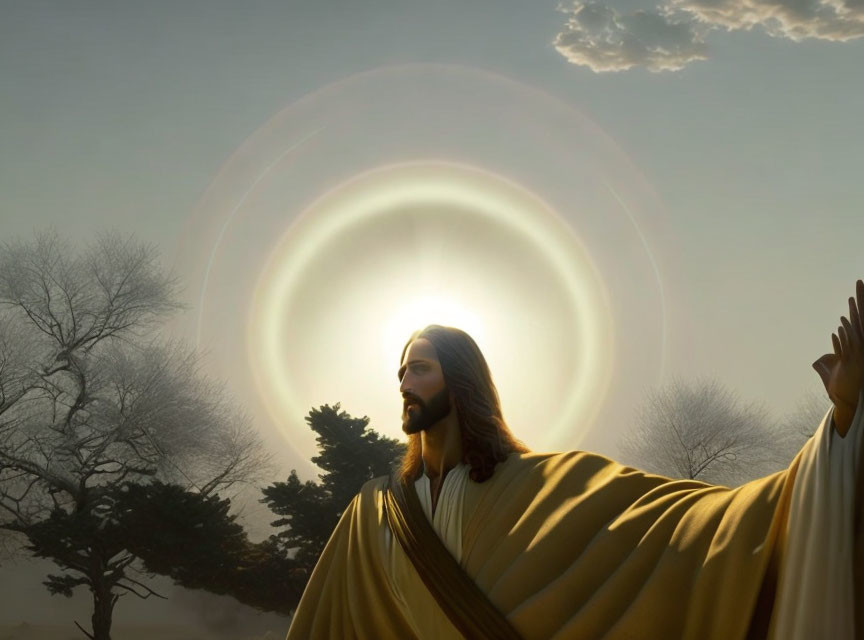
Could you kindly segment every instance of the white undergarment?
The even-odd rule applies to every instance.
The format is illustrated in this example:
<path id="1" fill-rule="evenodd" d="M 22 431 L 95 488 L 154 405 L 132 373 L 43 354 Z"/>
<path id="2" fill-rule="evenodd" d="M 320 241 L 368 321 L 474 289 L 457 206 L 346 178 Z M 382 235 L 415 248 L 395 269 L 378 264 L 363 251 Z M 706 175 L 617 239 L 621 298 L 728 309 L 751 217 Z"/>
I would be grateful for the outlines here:
<path id="1" fill-rule="evenodd" d="M 845 438 L 839 436 L 832 424 L 833 408 L 827 413 L 815 434 L 806 444 L 794 483 L 787 529 L 787 546 L 780 578 L 777 626 L 773 638 L 788 640 L 807 640 L 821 638 L 836 640 L 851 640 L 855 637 L 854 622 L 854 583 L 853 579 L 855 487 L 861 447 L 864 440 L 864 392 L 859 397 L 856 413 Z"/>
<path id="2" fill-rule="evenodd" d="M 388 559 L 388 570 L 394 595 L 402 605 L 404 614 L 412 626 L 418 638 L 442 639 L 462 637 L 455 632 L 449 621 L 426 588 L 418 588 L 419 577 L 410 560 L 385 524 L 382 528 L 382 540 L 386 550 L 383 557 Z M 469 465 L 462 463 L 448 471 L 445 476 L 433 516 L 431 500 L 431 482 L 425 471 L 415 483 L 415 488 L 423 509 L 433 528 L 457 562 L 462 559 L 462 517 L 464 493 L 468 478 Z"/>

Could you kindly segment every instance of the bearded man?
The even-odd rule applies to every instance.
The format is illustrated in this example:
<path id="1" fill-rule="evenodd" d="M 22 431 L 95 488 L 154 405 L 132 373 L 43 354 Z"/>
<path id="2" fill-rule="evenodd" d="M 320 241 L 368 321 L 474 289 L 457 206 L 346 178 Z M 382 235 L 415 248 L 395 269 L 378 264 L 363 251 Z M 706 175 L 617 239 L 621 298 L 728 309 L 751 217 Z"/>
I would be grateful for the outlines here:
<path id="1" fill-rule="evenodd" d="M 863 489 L 857 463 L 862 444 L 864 391 L 864 281 L 857 281 L 857 299 L 849 298 L 849 316 L 832 336 L 833 351 L 813 363 L 834 405 L 787 469 L 733 488 L 649 474 L 588 452 L 534 453 L 513 437 L 502 416 L 497 392 L 484 357 L 471 337 L 457 329 L 432 324 L 413 334 L 404 347 L 398 372 L 408 450 L 396 473 L 368 481 L 343 513 L 312 574 L 288 631 L 288 639 L 550 639 L 675 639 L 829 638 L 841 640 L 864 637 L 864 539 L 861 515 Z"/>

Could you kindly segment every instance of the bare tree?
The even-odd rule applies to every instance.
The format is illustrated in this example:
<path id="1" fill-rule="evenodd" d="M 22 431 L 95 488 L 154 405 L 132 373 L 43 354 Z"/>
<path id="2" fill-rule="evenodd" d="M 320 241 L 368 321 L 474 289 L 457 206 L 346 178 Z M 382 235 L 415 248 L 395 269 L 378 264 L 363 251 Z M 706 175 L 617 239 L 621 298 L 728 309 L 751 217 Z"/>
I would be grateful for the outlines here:
<path id="1" fill-rule="evenodd" d="M 796 440 L 799 444 L 799 448 L 813 435 L 832 405 L 831 401 L 826 395 L 824 390 L 816 391 L 811 390 L 801 394 L 797 403 L 790 413 L 785 415 L 783 419 L 784 428 L 796 436 Z"/>
<path id="2" fill-rule="evenodd" d="M 704 379 L 688 383 L 677 381 L 648 395 L 639 408 L 635 428 L 620 439 L 619 450 L 622 461 L 650 472 L 677 478 L 696 479 L 710 483 L 734 486 L 781 469 L 792 460 L 782 458 L 788 450 L 788 436 L 776 423 L 762 405 L 743 402 L 717 381 Z"/>
<path id="3" fill-rule="evenodd" d="M 136 558 L 118 543 L 44 549 L 46 525 L 64 517 L 97 524 L 92 535 L 110 524 L 113 495 L 124 482 L 163 479 L 208 494 L 241 482 L 259 481 L 269 462 L 246 416 L 236 409 L 219 384 L 202 375 L 198 355 L 180 343 L 159 341 L 155 332 L 161 322 L 182 307 L 176 300 L 178 282 L 161 270 L 155 248 L 108 232 L 98 237 L 86 251 L 77 254 L 53 231 L 38 234 L 33 242 L 10 241 L 0 246 L 0 528 L 31 542 L 30 549 L 42 548 L 69 574 L 49 577 L 46 584 L 52 592 L 70 595 L 75 586 L 88 586 L 95 598 L 91 632 L 76 624 L 90 639 L 109 640 L 113 608 L 121 594 L 132 593 L 143 598 L 159 595 L 141 581 Z"/>

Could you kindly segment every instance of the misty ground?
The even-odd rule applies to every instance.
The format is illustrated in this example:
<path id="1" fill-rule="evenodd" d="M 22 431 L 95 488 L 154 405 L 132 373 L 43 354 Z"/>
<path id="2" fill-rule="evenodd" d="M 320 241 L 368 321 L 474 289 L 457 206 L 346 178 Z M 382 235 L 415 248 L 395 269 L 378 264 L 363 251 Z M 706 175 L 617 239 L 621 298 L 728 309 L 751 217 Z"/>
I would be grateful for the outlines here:
<path id="1" fill-rule="evenodd" d="M 192 591 L 176 586 L 167 578 L 158 576 L 145 582 L 167 598 L 142 599 L 126 594 L 119 600 L 115 609 L 111 635 L 114 640 L 284 640 L 290 625 L 290 617 L 262 612 L 241 604 L 232 598 L 199 591 Z M 30 557 L 11 546 L 0 551 L 0 640 L 86 640 L 86 636 L 74 625 L 76 620 L 89 631 L 93 597 L 86 588 L 76 589 L 72 598 L 49 594 L 43 583 L 47 574 L 58 572 L 58 567 L 48 560 Z"/>
<path id="2" fill-rule="evenodd" d="M 290 625 L 290 618 L 253 610 L 228 597 L 174 587 L 165 578 L 151 582 L 167 596 L 166 600 L 153 599 L 143 600 L 130 597 L 121 598 L 115 610 L 112 640 L 283 640 Z M 47 570 L 52 568 L 48 562 L 33 559 L 0 566 L 0 640 L 86 640 L 85 636 L 75 625 L 76 620 L 89 630 L 92 605 L 89 592 L 79 588 L 72 598 L 49 595 L 41 583 Z"/>
<path id="3" fill-rule="evenodd" d="M 212 635 L 194 628 L 174 625 L 126 626 L 120 624 L 112 628 L 112 639 L 117 640 L 212 640 L 216 637 L 220 640 L 282 640 L 287 632 L 266 632 L 262 635 Z M 0 625 L 0 640 L 81 640 L 85 636 L 73 625 L 39 625 L 22 623 L 17 625 Z"/>

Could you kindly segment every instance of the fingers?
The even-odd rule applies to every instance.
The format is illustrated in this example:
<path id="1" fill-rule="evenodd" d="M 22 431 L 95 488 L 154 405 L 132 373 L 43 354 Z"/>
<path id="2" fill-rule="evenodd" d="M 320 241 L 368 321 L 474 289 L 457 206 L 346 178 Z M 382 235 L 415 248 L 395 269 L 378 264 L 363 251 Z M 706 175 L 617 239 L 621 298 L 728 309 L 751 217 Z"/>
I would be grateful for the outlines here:
<path id="1" fill-rule="evenodd" d="M 844 347 L 851 350 L 857 347 L 857 330 L 845 316 L 841 316 L 841 323 L 845 333 L 845 338 L 846 342 Z M 841 344 L 843 344 L 842 339 L 841 335 Z"/>
<path id="2" fill-rule="evenodd" d="M 850 313 L 849 318 L 852 330 L 851 337 L 853 345 L 860 349 L 862 342 L 862 333 L 859 313 L 855 299 L 851 297 L 849 299 L 849 311 Z"/>
<path id="3" fill-rule="evenodd" d="M 864 282 L 859 279 L 856 283 L 856 294 L 858 298 L 858 302 L 853 298 L 849 297 L 849 316 L 851 329 L 849 337 L 852 345 L 856 351 L 856 357 L 860 358 L 864 351 L 864 325 L 862 325 L 862 312 L 864 308 L 858 305 L 864 305 Z"/>
<path id="4" fill-rule="evenodd" d="M 857 302 L 850 298 L 850 321 L 857 331 L 857 335 L 863 345 L 864 343 L 864 281 L 859 279 L 856 283 L 856 294 Z"/>
<path id="5" fill-rule="evenodd" d="M 862 331 L 862 335 L 864 335 L 864 280 L 859 279 L 856 283 L 857 311 L 857 315 L 859 319 L 859 326 Z"/>
<path id="6" fill-rule="evenodd" d="M 851 357 L 860 357 L 864 352 L 864 280 L 860 279 L 856 281 L 856 296 L 848 298 L 849 312 L 849 319 L 841 315 L 841 326 L 837 328 L 837 333 L 832 335 L 832 343 L 835 355 L 845 362 Z"/>
<path id="7" fill-rule="evenodd" d="M 841 349 L 841 359 L 846 363 L 850 349 L 848 338 L 845 326 L 848 322 L 845 318 L 841 318 L 841 323 L 845 323 L 838 327 L 838 334 L 840 339 Z"/>

